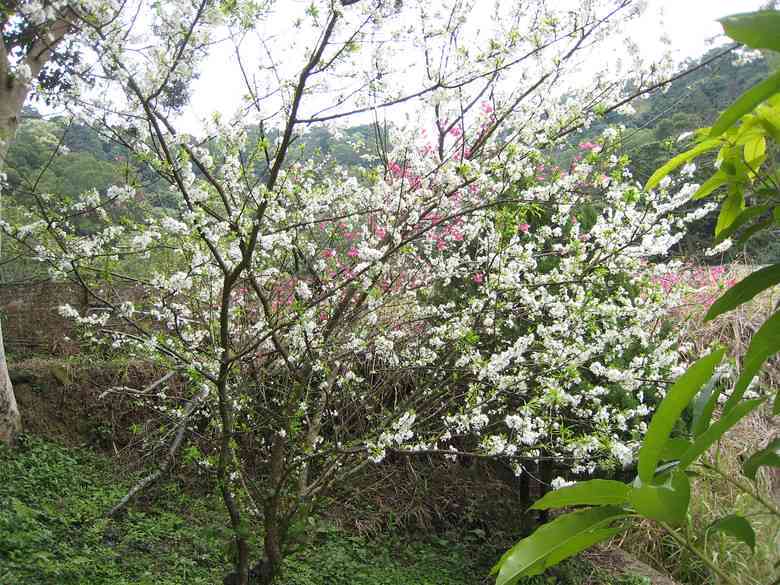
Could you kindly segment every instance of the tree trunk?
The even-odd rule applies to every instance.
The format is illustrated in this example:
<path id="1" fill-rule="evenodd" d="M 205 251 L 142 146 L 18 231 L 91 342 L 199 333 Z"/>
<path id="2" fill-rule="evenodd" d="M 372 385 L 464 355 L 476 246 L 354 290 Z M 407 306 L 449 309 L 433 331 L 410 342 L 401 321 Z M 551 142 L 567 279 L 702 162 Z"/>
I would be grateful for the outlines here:
<path id="1" fill-rule="evenodd" d="M 280 513 L 280 502 L 284 479 L 286 450 L 285 443 L 286 439 L 277 433 L 274 438 L 271 450 L 271 462 L 268 480 L 270 484 L 271 492 L 264 506 L 264 561 L 265 565 L 263 573 L 260 577 L 261 585 L 271 585 L 280 574 L 283 560 L 282 547 L 286 526 L 282 525 L 285 521 Z"/>
<path id="2" fill-rule="evenodd" d="M 2 215 L 2 200 L 4 183 L 3 176 L 6 158 L 10 144 L 14 137 L 19 124 L 19 117 L 29 89 L 28 87 L 15 84 L 6 79 L 0 79 L 0 219 Z M 21 417 L 16 401 L 8 370 L 2 334 L 2 324 L 0 321 L 0 442 L 10 445 L 14 443 L 15 437 L 21 429 Z M 0 245 L 0 255 L 2 249 Z"/>

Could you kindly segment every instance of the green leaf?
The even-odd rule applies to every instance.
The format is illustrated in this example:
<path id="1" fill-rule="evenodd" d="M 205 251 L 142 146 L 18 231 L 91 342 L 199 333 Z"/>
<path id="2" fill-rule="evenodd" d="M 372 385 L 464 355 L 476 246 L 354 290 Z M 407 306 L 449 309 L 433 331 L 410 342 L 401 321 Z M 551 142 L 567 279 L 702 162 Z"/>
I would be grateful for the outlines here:
<path id="1" fill-rule="evenodd" d="M 724 412 L 728 412 L 741 398 L 753 378 L 759 371 L 765 360 L 780 350 L 780 311 L 776 311 L 759 329 L 753 336 L 743 361 L 741 374 L 731 395 L 724 406 Z"/>
<path id="2" fill-rule="evenodd" d="M 716 240 L 718 242 L 722 241 L 729 237 L 747 222 L 760 216 L 769 210 L 769 206 L 763 205 L 765 206 L 755 206 L 747 208 L 740 213 L 730 226 L 720 233 Z"/>
<path id="3" fill-rule="evenodd" d="M 707 533 L 722 532 L 732 536 L 750 547 L 753 552 L 755 551 L 756 537 L 755 533 L 750 523 L 744 518 L 736 514 L 732 514 L 715 521 L 707 529 Z"/>
<path id="4" fill-rule="evenodd" d="M 664 484 L 644 483 L 638 478 L 631 493 L 629 501 L 636 511 L 644 517 L 676 525 L 683 523 L 686 517 L 690 498 L 690 482 L 686 474 L 680 471 L 674 471 L 666 477 Z"/>
<path id="5" fill-rule="evenodd" d="M 736 424 L 745 416 L 763 403 L 765 399 L 761 398 L 740 403 L 730 411 L 723 414 L 720 419 L 711 425 L 701 434 L 697 437 L 692 445 L 682 456 L 679 461 L 678 468 L 682 470 L 691 464 L 713 444 L 718 440 L 731 428 Z"/>
<path id="6" fill-rule="evenodd" d="M 744 154 L 745 162 L 753 168 L 757 168 L 761 165 L 755 164 L 755 161 L 763 158 L 766 152 L 766 139 L 762 136 L 756 136 L 747 141 L 744 146 Z"/>
<path id="7" fill-rule="evenodd" d="M 717 236 L 726 229 L 731 226 L 744 209 L 745 205 L 743 191 L 734 185 L 730 185 L 730 192 L 728 196 L 721 206 L 715 230 L 715 235 Z"/>
<path id="8" fill-rule="evenodd" d="M 776 108 L 772 108 L 762 105 L 756 112 L 762 126 L 767 133 L 771 135 L 775 142 L 780 142 L 780 111 Z"/>
<path id="9" fill-rule="evenodd" d="M 772 220 L 766 220 L 753 225 L 748 228 L 738 237 L 737 242 L 738 244 L 742 244 L 748 240 L 754 235 L 760 231 L 766 229 L 772 225 Z"/>
<path id="10" fill-rule="evenodd" d="M 623 528 L 607 528 L 611 523 L 629 515 L 621 508 L 614 506 L 604 506 L 577 511 L 563 515 L 537 529 L 534 533 L 520 541 L 507 551 L 493 568 L 491 574 L 497 574 L 496 585 L 509 585 L 516 582 L 520 577 L 538 575 L 554 561 L 559 561 L 580 551 L 597 542 L 609 538 Z"/>
<path id="11" fill-rule="evenodd" d="M 769 49 L 780 52 L 780 36 L 778 32 L 780 28 L 780 12 L 773 10 L 763 10 L 754 12 L 735 14 L 719 19 L 726 35 L 738 42 L 755 49 Z"/>
<path id="12" fill-rule="evenodd" d="M 691 200 L 699 200 L 708 196 L 717 189 L 726 183 L 728 179 L 728 177 L 725 172 L 718 170 L 717 172 L 704 182 L 694 194 Z"/>
<path id="13" fill-rule="evenodd" d="M 537 574 L 541 574 L 549 568 L 556 566 L 560 562 L 585 550 L 598 543 L 609 539 L 625 530 L 625 526 L 617 526 L 612 528 L 602 528 L 589 531 L 570 539 L 565 546 L 559 547 L 543 560 L 543 564 L 536 565 Z"/>
<path id="14" fill-rule="evenodd" d="M 774 264 L 754 272 L 730 288 L 712 304 L 705 316 L 705 322 L 709 321 L 722 314 L 732 310 L 742 304 L 751 300 L 759 293 L 780 283 L 780 264 Z"/>
<path id="15" fill-rule="evenodd" d="M 744 115 L 750 112 L 763 102 L 779 91 L 780 91 L 780 70 L 763 81 L 754 86 L 743 94 L 724 112 L 721 115 L 711 129 L 709 137 L 713 139 L 721 135 L 734 124 Z"/>
<path id="16" fill-rule="evenodd" d="M 707 151 L 715 149 L 721 144 L 720 140 L 705 140 L 693 148 L 674 157 L 654 172 L 645 185 L 645 190 L 648 191 L 657 186 L 661 180 L 674 170 L 679 167 Z"/>
<path id="17" fill-rule="evenodd" d="M 530 509 L 544 510 L 554 508 L 559 508 L 576 505 L 605 505 L 612 504 L 619 505 L 627 502 L 630 487 L 624 483 L 610 480 L 597 479 L 578 483 L 549 492 L 542 498 L 532 505 Z"/>
<path id="18" fill-rule="evenodd" d="M 759 467 L 763 466 L 780 467 L 780 436 L 771 441 L 767 447 L 753 454 L 743 465 L 743 474 L 750 479 L 754 480 Z"/>
<path id="19" fill-rule="evenodd" d="M 638 472 L 642 482 L 646 484 L 650 483 L 654 475 L 658 462 L 669 437 L 671 431 L 683 411 L 702 386 L 710 379 L 716 367 L 723 357 L 725 349 L 721 348 L 700 359 L 688 368 L 671 387 L 665 397 L 659 405 L 651 421 L 638 455 Z"/>
<path id="20" fill-rule="evenodd" d="M 717 383 L 717 379 L 714 375 L 697 396 L 693 409 L 693 414 L 691 426 L 691 432 L 694 436 L 698 436 L 708 428 L 712 415 L 717 405 L 718 398 L 720 393 L 720 387 Z"/>
<path id="21" fill-rule="evenodd" d="M 675 437 L 669 439 L 666 443 L 660 457 L 660 460 L 665 461 L 679 460 L 682 455 L 691 445 L 690 441 L 679 437 Z"/>

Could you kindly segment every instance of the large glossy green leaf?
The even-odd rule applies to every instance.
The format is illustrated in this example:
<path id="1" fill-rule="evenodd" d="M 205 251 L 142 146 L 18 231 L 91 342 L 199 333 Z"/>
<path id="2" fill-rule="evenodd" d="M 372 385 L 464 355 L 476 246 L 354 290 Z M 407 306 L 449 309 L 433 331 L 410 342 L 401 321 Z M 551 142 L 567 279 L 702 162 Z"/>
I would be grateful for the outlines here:
<path id="1" fill-rule="evenodd" d="M 678 464 L 678 468 L 683 470 L 696 460 L 699 456 L 705 452 L 731 428 L 752 411 L 766 400 L 761 398 L 739 403 L 730 411 L 722 415 L 721 418 L 711 425 L 701 434 L 696 438 L 690 448 L 681 457 Z"/>
<path id="2" fill-rule="evenodd" d="M 724 172 L 719 170 L 702 184 L 692 197 L 692 200 L 697 200 L 702 199 L 708 196 L 717 189 L 725 184 L 728 179 L 728 175 Z"/>
<path id="3" fill-rule="evenodd" d="M 737 404 L 741 398 L 754 377 L 760 370 L 765 361 L 780 350 L 780 311 L 777 311 L 765 322 L 753 336 L 743 361 L 740 376 L 736 383 L 731 395 L 724 406 L 724 412 L 727 412 Z"/>
<path id="4" fill-rule="evenodd" d="M 528 537 L 520 541 L 507 551 L 493 568 L 490 574 L 497 574 L 496 585 L 510 585 L 516 582 L 520 577 L 540 574 L 547 565 L 547 561 L 559 560 L 576 553 L 597 542 L 610 537 L 621 528 L 608 528 L 612 523 L 629 515 L 622 508 L 614 506 L 604 506 L 578 511 L 563 515 L 540 527 Z"/>
<path id="5" fill-rule="evenodd" d="M 650 190 L 656 187 L 663 178 L 679 167 L 694 159 L 705 152 L 718 148 L 721 144 L 721 140 L 705 140 L 691 149 L 680 154 L 674 157 L 654 172 L 645 185 L 645 190 Z"/>
<path id="6" fill-rule="evenodd" d="M 671 387 L 659 405 L 651 421 L 639 452 L 638 459 L 638 472 L 642 482 L 646 484 L 650 483 L 655 473 L 656 468 L 671 431 L 683 411 L 702 386 L 710 379 L 716 367 L 723 357 L 725 350 L 721 348 L 700 359 L 688 368 Z"/>
<path id="7" fill-rule="evenodd" d="M 667 440 L 659 460 L 666 461 L 678 460 L 687 449 L 691 447 L 691 442 L 686 439 L 679 437 L 674 437 Z"/>
<path id="8" fill-rule="evenodd" d="M 730 288 L 712 304 L 705 316 L 705 321 L 709 321 L 722 314 L 733 309 L 742 304 L 751 300 L 759 293 L 780 283 L 780 264 L 774 264 L 754 272 Z"/>
<path id="9" fill-rule="evenodd" d="M 763 466 L 780 467 L 780 438 L 775 438 L 767 447 L 753 454 L 743 465 L 743 474 L 752 480 L 754 480 L 759 467 Z"/>
<path id="10" fill-rule="evenodd" d="M 652 483 L 644 483 L 638 478 L 631 492 L 629 501 L 636 511 L 644 517 L 676 525 L 683 523 L 686 517 L 690 498 L 690 481 L 685 473 L 675 470 L 667 476 L 662 484 Z"/>
<path id="11" fill-rule="evenodd" d="M 565 545 L 558 547 L 547 557 L 538 563 L 534 569 L 534 573 L 529 573 L 529 575 L 542 573 L 549 568 L 556 566 L 560 562 L 581 552 L 600 542 L 606 541 L 625 530 L 625 526 L 615 526 L 617 527 L 596 529 L 581 534 L 567 541 Z"/>
<path id="12" fill-rule="evenodd" d="M 759 107 L 756 113 L 763 127 L 769 135 L 771 135 L 775 142 L 780 142 L 780 108 L 764 106 Z"/>
<path id="13" fill-rule="evenodd" d="M 715 230 L 715 235 L 718 236 L 725 230 L 729 228 L 743 211 L 745 207 L 744 196 L 743 191 L 738 187 L 734 185 L 730 185 L 730 192 L 728 196 L 721 205 L 720 211 Z"/>
<path id="14" fill-rule="evenodd" d="M 750 523 L 744 518 L 736 514 L 732 514 L 715 521 L 707 529 L 707 533 L 722 532 L 735 538 L 748 545 L 754 552 L 756 541 L 756 535 Z"/>
<path id="15" fill-rule="evenodd" d="M 760 166 L 760 161 L 762 161 L 766 152 L 766 140 L 764 136 L 754 136 L 749 140 L 745 142 L 744 149 L 745 162 L 752 168 L 757 170 Z"/>
<path id="16" fill-rule="evenodd" d="M 762 10 L 754 12 L 735 14 L 719 19 L 726 35 L 738 42 L 755 49 L 770 49 L 776 51 L 780 51 L 780 12 L 773 10 Z"/>
<path id="17" fill-rule="evenodd" d="M 610 480 L 597 479 L 578 483 L 549 492 L 542 498 L 533 504 L 530 508 L 540 510 L 578 505 L 603 505 L 612 504 L 619 505 L 627 502 L 630 487 L 624 483 Z"/>
<path id="18" fill-rule="evenodd" d="M 743 94 L 724 112 L 721 115 L 713 126 L 710 131 L 710 138 L 712 139 L 721 135 L 734 124 L 744 115 L 750 112 L 773 95 L 780 91 L 780 70 L 763 81 L 754 86 Z"/>
<path id="19" fill-rule="evenodd" d="M 757 206 L 749 207 L 743 210 L 732 223 L 730 226 L 721 232 L 716 239 L 718 243 L 730 237 L 740 228 L 750 221 L 759 217 L 768 211 L 770 206 L 764 205 L 761 206 Z"/>

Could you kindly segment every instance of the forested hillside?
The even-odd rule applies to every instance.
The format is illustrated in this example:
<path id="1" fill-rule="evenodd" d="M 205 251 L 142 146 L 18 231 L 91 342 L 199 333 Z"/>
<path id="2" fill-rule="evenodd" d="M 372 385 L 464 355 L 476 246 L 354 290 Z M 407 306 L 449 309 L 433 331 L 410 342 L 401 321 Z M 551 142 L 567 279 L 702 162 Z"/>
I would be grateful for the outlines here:
<path id="1" fill-rule="evenodd" d="M 157 214 L 172 206 L 171 187 L 120 143 L 121 136 L 109 136 L 79 122 L 59 117 L 43 117 L 33 108 L 27 108 L 23 113 L 24 121 L 9 154 L 7 168 L 11 204 L 7 203 L 11 216 L 36 203 L 34 193 L 74 196 L 92 190 L 104 191 L 111 185 L 125 182 L 138 187 L 135 206 L 139 214 Z M 768 72 L 770 65 L 763 57 L 744 63 L 728 54 L 701 68 L 695 67 L 723 51 L 723 47 L 712 49 L 698 60 L 690 60 L 683 65 L 691 73 L 640 100 L 633 102 L 631 114 L 611 113 L 585 131 L 572 137 L 570 147 L 561 160 L 570 162 L 580 151 L 577 145 L 596 140 L 601 130 L 610 125 L 624 125 L 622 152 L 630 158 L 630 167 L 636 180 L 643 184 L 654 170 L 681 148 L 676 139 L 683 133 L 711 124 L 718 114 L 740 94 Z M 351 169 L 358 174 L 380 162 L 392 139 L 392 128 L 363 125 L 336 131 L 315 127 L 299 136 L 294 145 L 292 157 L 304 161 L 314 158 L 326 169 L 333 165 Z M 708 240 L 714 226 L 714 216 L 709 216 L 691 226 L 676 254 L 694 257 Z M 732 249 L 725 260 L 746 254 L 757 263 L 772 261 L 780 252 L 777 242 L 756 240 L 749 247 Z M 3 265 L 6 283 L 22 279 L 25 273 L 35 269 L 35 265 L 10 263 Z M 269 130 L 261 135 L 260 128 L 254 128 L 254 140 L 273 148 L 278 145 L 279 131 Z M 254 164 L 259 177 L 268 170 L 261 157 Z M 89 229 L 85 219 L 84 229 Z"/>

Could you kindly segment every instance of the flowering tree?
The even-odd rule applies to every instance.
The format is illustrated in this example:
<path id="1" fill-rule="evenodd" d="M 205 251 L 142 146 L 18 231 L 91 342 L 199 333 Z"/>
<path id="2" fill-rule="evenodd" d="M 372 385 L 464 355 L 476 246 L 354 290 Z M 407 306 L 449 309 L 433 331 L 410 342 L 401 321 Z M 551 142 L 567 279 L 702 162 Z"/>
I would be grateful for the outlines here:
<path id="1" fill-rule="evenodd" d="M 666 301 L 652 285 L 643 258 L 665 254 L 686 218 L 674 215 L 693 190 L 643 192 L 631 183 L 625 161 L 611 153 L 612 130 L 564 170 L 553 166 L 552 153 L 561 138 L 624 101 L 622 94 L 627 77 L 641 90 L 658 85 L 660 67 L 600 70 L 587 85 L 573 82 L 582 60 L 637 11 L 630 0 L 577 3 L 574 10 L 555 10 L 543 3 L 496 3 L 492 14 L 479 18 L 471 2 L 336 2 L 323 0 L 281 11 L 271 2 L 198 2 L 141 2 L 116 17 L 118 35 L 91 28 L 99 90 L 79 93 L 74 113 L 95 121 L 168 182 L 179 206 L 174 212 L 115 221 L 137 198 L 140 186 L 128 184 L 63 200 L 40 192 L 23 225 L 2 224 L 4 231 L 48 264 L 54 277 L 77 280 L 111 312 L 83 315 L 67 305 L 61 310 L 113 347 L 166 365 L 188 379 L 188 394 L 171 399 L 161 390 L 158 407 L 172 418 L 177 447 L 186 429 L 195 424 L 208 439 L 199 463 L 215 475 L 233 527 L 236 567 L 233 582 L 247 584 L 250 573 L 268 584 L 278 575 L 296 523 L 307 518 L 321 493 L 390 453 L 505 457 L 519 474 L 526 463 L 546 459 L 570 463 L 577 473 L 631 462 L 645 419 L 678 359 L 657 320 Z M 373 113 L 377 118 L 392 107 L 417 111 L 414 121 L 378 135 L 379 152 L 371 170 L 359 175 L 295 156 L 294 143 L 306 127 Z M 180 131 L 178 113 L 209 46 L 228 30 L 248 97 L 234 118 L 212 117 L 197 136 Z M 247 518 L 259 518 L 264 528 L 263 560 L 250 571 Z M 295 67 L 277 55 L 273 31 L 282 23 L 295 33 L 290 53 L 302 59 Z M 250 64 L 242 43 L 253 34 L 263 52 Z M 85 214 L 101 227 L 85 235 L 74 223 Z M 130 300 L 121 293 L 128 283 L 143 285 L 144 297 Z M 419 51 L 418 61 L 400 49 Z"/>

